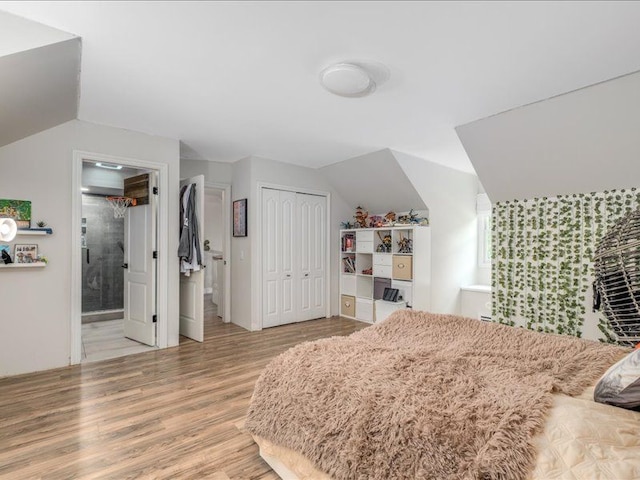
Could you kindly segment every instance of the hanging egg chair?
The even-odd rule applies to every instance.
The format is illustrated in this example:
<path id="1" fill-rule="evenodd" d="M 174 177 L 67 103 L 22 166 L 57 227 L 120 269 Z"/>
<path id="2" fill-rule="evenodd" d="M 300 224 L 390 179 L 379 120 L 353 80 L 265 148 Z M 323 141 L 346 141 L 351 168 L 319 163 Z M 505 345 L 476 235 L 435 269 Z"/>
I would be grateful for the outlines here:
<path id="1" fill-rule="evenodd" d="M 633 345 L 640 342 L 640 209 L 628 214 L 615 223 L 598 244 L 596 250 L 594 258 L 595 275 L 594 306 L 599 305 L 620 344 Z"/>

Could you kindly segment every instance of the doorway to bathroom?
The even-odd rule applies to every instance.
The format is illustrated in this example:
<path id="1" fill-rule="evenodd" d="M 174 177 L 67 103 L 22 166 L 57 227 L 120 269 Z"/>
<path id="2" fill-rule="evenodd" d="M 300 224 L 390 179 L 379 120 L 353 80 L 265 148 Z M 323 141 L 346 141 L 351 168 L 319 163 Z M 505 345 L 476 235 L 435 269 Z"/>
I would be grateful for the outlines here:
<path id="1" fill-rule="evenodd" d="M 155 312 L 156 273 L 152 256 L 155 249 L 157 214 L 153 193 L 157 173 L 150 170 L 125 166 L 118 164 L 85 160 L 82 164 L 81 241 L 82 258 L 81 291 L 81 362 L 87 362 L 118 357 L 148 351 L 156 348 L 156 328 L 151 317 Z"/>
<path id="2" fill-rule="evenodd" d="M 230 269 L 228 263 L 230 244 L 230 186 L 225 184 L 205 183 L 204 208 L 204 260 L 205 264 L 204 293 L 204 310 L 210 318 L 217 316 L 225 322 L 230 322 L 229 288 L 230 282 Z"/>

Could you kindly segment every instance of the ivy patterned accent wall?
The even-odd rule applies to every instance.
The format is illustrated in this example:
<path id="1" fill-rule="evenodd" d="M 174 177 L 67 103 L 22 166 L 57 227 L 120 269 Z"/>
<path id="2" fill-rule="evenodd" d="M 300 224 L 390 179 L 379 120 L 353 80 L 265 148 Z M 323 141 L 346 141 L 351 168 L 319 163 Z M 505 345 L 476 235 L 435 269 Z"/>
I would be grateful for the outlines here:
<path id="1" fill-rule="evenodd" d="M 640 207 L 640 190 L 633 188 L 593 193 L 500 202 L 494 205 L 492 223 L 492 319 L 501 323 L 525 327 L 532 330 L 570 335 L 604 341 L 615 341 L 601 312 L 592 312 L 593 255 L 597 244 L 609 227 L 625 214 Z"/>

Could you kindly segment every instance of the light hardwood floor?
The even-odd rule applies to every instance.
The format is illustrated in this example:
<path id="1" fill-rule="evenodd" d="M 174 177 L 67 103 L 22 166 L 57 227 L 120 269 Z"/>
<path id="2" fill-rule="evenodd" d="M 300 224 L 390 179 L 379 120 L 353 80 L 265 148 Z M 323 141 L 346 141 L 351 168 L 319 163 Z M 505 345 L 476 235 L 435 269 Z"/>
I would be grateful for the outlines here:
<path id="1" fill-rule="evenodd" d="M 204 344 L 182 338 L 178 347 L 43 372 L 0 379 L 0 478 L 14 479 L 139 478 L 168 479 L 274 479 L 278 478 L 261 459 L 250 435 L 241 429 L 256 379 L 270 359 L 297 343 L 335 335 L 346 335 L 363 328 L 366 324 L 337 317 L 278 327 L 250 333 L 232 324 L 223 324 L 205 304 L 207 315 Z"/>
<path id="2" fill-rule="evenodd" d="M 101 321 L 82 324 L 82 343 L 83 363 L 109 359 L 139 353 L 155 350 L 157 347 L 151 347 L 129 339 L 124 336 L 124 319 L 116 319 L 111 320 Z"/>

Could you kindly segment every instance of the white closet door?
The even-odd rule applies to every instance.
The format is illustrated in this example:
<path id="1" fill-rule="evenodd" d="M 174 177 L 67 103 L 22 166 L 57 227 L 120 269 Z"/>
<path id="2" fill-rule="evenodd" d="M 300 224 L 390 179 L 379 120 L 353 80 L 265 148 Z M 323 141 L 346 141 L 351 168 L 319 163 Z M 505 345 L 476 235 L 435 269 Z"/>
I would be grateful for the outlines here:
<path id="1" fill-rule="evenodd" d="M 296 321 L 296 294 L 297 288 L 295 280 L 296 257 L 297 245 L 294 237 L 296 233 L 294 223 L 296 216 L 296 200 L 295 193 L 268 189 L 262 189 L 262 215 L 263 289 L 263 328 L 271 327 Z"/>
<path id="2" fill-rule="evenodd" d="M 280 200 L 281 222 L 280 232 L 281 238 L 281 273 L 282 291 L 280 309 L 280 324 L 287 324 L 299 321 L 296 301 L 297 293 L 299 286 L 296 281 L 297 263 L 298 251 L 299 247 L 297 239 L 297 228 L 295 224 L 296 214 L 296 195 L 294 192 L 280 191 Z"/>
<path id="3" fill-rule="evenodd" d="M 326 296 L 326 277 L 325 273 L 326 257 L 326 197 L 306 194 L 297 194 L 299 243 L 300 248 L 299 263 L 299 320 L 309 320 L 326 316 L 325 300 Z"/>

